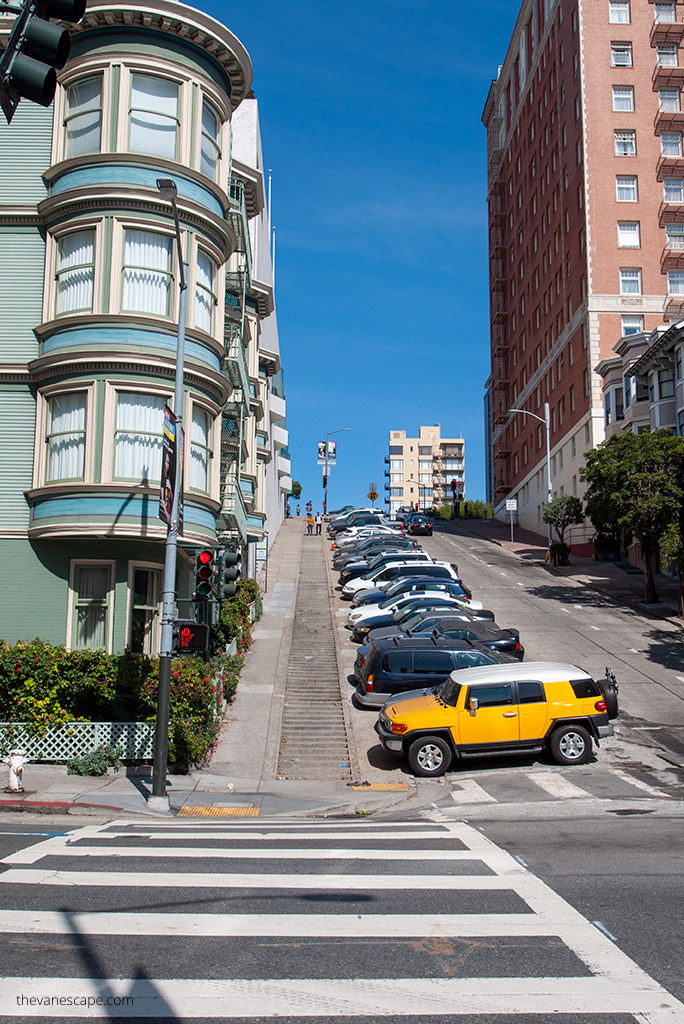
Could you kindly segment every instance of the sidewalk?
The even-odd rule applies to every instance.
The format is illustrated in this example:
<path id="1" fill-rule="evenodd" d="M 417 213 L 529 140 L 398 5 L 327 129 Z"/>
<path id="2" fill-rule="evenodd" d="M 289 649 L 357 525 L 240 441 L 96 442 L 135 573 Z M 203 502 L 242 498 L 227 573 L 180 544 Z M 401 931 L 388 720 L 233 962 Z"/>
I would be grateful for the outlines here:
<path id="1" fill-rule="evenodd" d="M 461 534 L 474 534 L 508 549 L 526 560 L 542 564 L 551 575 L 563 577 L 569 577 L 586 586 L 610 594 L 616 601 L 627 604 L 655 617 L 669 620 L 679 626 L 684 626 L 684 621 L 677 616 L 678 604 L 678 579 L 658 573 L 655 578 L 656 590 L 660 599 L 656 604 L 644 602 L 644 577 L 642 572 L 626 562 L 608 562 L 596 561 L 590 557 L 571 553 L 569 566 L 554 566 L 545 561 L 548 548 L 547 537 L 514 525 L 512 542 L 510 525 L 497 520 L 457 520 L 444 522 L 447 528 Z"/>
<path id="2" fill-rule="evenodd" d="M 392 806 L 416 795 L 415 786 L 404 792 L 368 792 L 368 787 L 355 788 L 344 781 L 296 780 L 276 778 L 284 693 L 300 570 L 300 559 L 305 528 L 303 517 L 286 519 L 269 554 L 268 589 L 263 598 L 263 614 L 253 631 L 254 644 L 248 655 L 233 703 L 228 706 L 221 727 L 218 746 L 208 767 L 180 775 L 168 774 L 167 783 L 172 815 L 224 818 L 300 814 L 343 814 L 365 813 Z M 160 815 L 146 806 L 152 783 L 152 767 L 127 768 L 100 778 L 68 776 L 64 765 L 28 764 L 24 773 L 25 794 L 0 793 L 0 810 L 107 816 Z M 431 786 L 425 787 L 423 804 L 433 799 Z M 315 537 L 309 541 L 329 547 L 325 538 Z"/>

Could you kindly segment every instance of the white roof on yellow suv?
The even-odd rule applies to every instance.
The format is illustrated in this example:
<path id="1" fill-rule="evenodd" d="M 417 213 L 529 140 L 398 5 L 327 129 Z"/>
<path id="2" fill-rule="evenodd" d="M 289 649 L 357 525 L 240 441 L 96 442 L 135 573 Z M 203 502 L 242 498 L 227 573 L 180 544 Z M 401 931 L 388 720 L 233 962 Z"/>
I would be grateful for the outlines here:
<path id="1" fill-rule="evenodd" d="M 565 663 L 543 662 L 518 662 L 510 664 L 485 666 L 469 669 L 462 669 L 452 673 L 453 679 L 463 686 L 474 684 L 514 680 L 535 680 L 543 683 L 547 682 L 568 681 L 578 679 L 585 679 L 590 676 L 588 672 L 576 666 Z"/>

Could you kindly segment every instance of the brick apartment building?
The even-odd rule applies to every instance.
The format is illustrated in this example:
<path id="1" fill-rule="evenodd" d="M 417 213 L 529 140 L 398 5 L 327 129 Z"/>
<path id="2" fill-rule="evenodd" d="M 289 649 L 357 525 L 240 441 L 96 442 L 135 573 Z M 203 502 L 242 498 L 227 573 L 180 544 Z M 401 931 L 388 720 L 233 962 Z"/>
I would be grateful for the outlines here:
<path id="1" fill-rule="evenodd" d="M 585 451 L 605 438 L 602 381 L 595 369 L 622 339 L 680 319 L 684 313 L 684 157 L 682 148 L 684 61 L 679 52 L 684 34 L 684 2 L 653 3 L 648 0 L 524 0 L 504 62 L 490 90 L 483 115 L 487 138 L 490 274 L 491 372 L 485 392 L 488 497 L 499 510 L 507 497 L 517 496 L 521 524 L 538 529 L 546 495 L 546 427 L 539 419 L 509 412 L 514 406 L 544 418 L 544 404 L 549 403 L 553 495 L 583 494 L 579 473 Z M 591 537 L 590 526 L 573 537 L 579 541 Z"/>

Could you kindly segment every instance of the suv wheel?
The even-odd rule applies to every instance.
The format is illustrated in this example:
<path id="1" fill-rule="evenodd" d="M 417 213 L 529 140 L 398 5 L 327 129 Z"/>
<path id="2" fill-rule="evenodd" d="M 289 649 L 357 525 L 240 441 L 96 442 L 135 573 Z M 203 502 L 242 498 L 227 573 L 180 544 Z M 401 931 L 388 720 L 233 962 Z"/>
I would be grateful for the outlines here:
<path id="1" fill-rule="evenodd" d="M 426 736 L 418 739 L 412 743 L 408 751 L 408 762 L 415 775 L 421 777 L 432 777 L 442 775 L 449 768 L 452 758 L 452 753 L 448 745 L 443 739 L 433 736 Z"/>
<path id="2" fill-rule="evenodd" d="M 586 763 L 592 754 L 592 744 L 590 736 L 585 728 L 575 725 L 567 725 L 556 730 L 552 735 L 550 743 L 551 752 L 556 762 L 567 765 Z"/>

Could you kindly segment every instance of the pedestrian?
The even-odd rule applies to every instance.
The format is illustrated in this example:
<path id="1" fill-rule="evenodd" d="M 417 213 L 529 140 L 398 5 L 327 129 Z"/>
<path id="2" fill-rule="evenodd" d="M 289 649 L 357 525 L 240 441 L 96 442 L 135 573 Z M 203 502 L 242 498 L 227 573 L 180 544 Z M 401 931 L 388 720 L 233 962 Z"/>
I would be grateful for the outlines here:
<path id="1" fill-rule="evenodd" d="M 316 535 L 321 535 L 322 526 L 323 520 L 323 516 L 319 511 L 315 518 L 316 531 Z"/>
<path id="2" fill-rule="evenodd" d="M 301 511 L 301 509 L 299 504 L 297 504 L 296 509 L 296 514 L 299 518 Z"/>
<path id="3" fill-rule="evenodd" d="M 306 510 L 307 514 L 312 512 L 312 503 L 313 502 L 309 501 L 306 504 Z"/>
<path id="4" fill-rule="evenodd" d="M 291 514 L 290 504 L 288 502 L 285 510 L 286 514 L 286 518 L 290 518 Z"/>
<path id="5" fill-rule="evenodd" d="M 313 531 L 314 523 L 314 518 L 310 512 L 306 518 L 307 530 L 307 535 L 312 535 Z"/>

